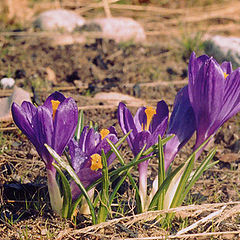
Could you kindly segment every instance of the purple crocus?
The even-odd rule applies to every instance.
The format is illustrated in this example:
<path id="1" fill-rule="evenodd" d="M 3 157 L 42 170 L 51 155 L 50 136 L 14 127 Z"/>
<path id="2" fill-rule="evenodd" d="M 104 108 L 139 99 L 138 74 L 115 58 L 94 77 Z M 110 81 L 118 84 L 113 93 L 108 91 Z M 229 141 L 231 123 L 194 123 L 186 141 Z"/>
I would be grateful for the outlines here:
<path id="1" fill-rule="evenodd" d="M 38 153 L 45 163 L 47 171 L 48 183 L 48 187 L 52 209 L 59 213 L 61 212 L 61 195 L 56 180 L 56 171 L 52 164 L 54 160 L 47 150 L 44 145 L 46 143 L 61 156 L 65 148 L 74 134 L 78 119 L 78 109 L 75 101 L 71 98 L 65 98 L 60 92 L 53 92 L 46 100 L 42 106 L 36 107 L 32 103 L 24 101 L 21 106 L 20 106 L 15 103 L 12 104 L 12 114 L 14 122 L 19 128 L 29 139 L 35 147 Z"/>
<path id="2" fill-rule="evenodd" d="M 99 133 L 92 128 L 85 126 L 81 134 L 78 142 L 74 139 L 71 140 L 68 146 L 69 147 L 69 151 L 71 158 L 71 163 L 74 170 L 78 176 L 81 182 L 85 188 L 98 179 L 102 176 L 102 167 L 101 152 L 103 149 L 106 155 L 111 149 L 106 139 L 108 139 L 115 144 L 116 144 L 118 140 L 116 131 L 113 126 L 107 129 L 102 129 Z M 80 190 L 73 180 L 71 183 L 72 197 L 75 201 L 80 194 Z M 112 163 L 115 157 L 115 154 L 111 154 L 107 161 L 108 167 Z"/>
<path id="3" fill-rule="evenodd" d="M 157 143 L 159 135 L 163 136 L 167 127 L 169 110 L 167 105 L 163 100 L 157 103 L 157 108 L 155 109 L 151 107 L 142 107 L 138 109 L 136 114 L 133 118 L 131 113 L 124 103 L 120 103 L 118 109 L 118 118 L 120 126 L 124 134 L 126 134 L 131 130 L 132 130 L 127 139 L 129 145 L 135 157 L 139 153 L 146 143 L 146 149 Z M 139 175 L 139 189 L 142 205 L 143 210 L 144 210 L 147 192 L 147 169 L 149 160 L 143 162 L 138 165 Z"/>
<path id="4" fill-rule="evenodd" d="M 207 55 L 203 55 L 197 58 L 194 52 L 192 53 L 189 64 L 189 82 L 188 86 L 189 98 L 195 115 L 197 136 L 195 147 L 195 149 L 201 145 L 207 138 L 216 133 L 216 132 L 223 124 L 225 122 L 240 111 L 240 67 L 233 71 L 230 62 L 225 62 L 219 65 L 213 57 L 208 57 Z"/>

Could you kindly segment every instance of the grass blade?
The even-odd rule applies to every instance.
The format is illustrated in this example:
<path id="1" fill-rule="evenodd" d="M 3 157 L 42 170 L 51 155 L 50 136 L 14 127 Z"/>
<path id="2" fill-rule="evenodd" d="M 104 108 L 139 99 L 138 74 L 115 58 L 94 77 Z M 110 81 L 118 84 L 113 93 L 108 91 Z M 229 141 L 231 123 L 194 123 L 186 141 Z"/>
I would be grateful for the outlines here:
<path id="1" fill-rule="evenodd" d="M 161 186 L 163 183 L 165 179 L 165 166 L 164 157 L 163 146 L 161 138 L 161 137 L 159 134 L 158 141 L 158 186 Z M 164 209 L 163 208 L 164 201 L 165 191 L 163 190 L 159 197 L 158 205 L 157 209 L 160 210 Z"/>
<path id="2" fill-rule="evenodd" d="M 106 156 L 104 152 L 104 150 L 102 150 L 102 155 L 101 153 L 102 161 L 102 167 L 103 165 L 102 172 L 103 179 L 102 184 L 102 189 L 101 194 L 100 205 L 98 215 L 97 223 L 105 222 L 106 220 L 109 208 L 109 204 L 108 200 L 109 194 L 109 179 L 107 161 Z"/>
<path id="3" fill-rule="evenodd" d="M 192 187 L 195 183 L 200 177 L 205 170 L 211 166 L 216 164 L 216 162 L 215 162 L 209 166 L 209 162 L 211 161 L 214 156 L 216 152 L 216 149 L 212 149 L 206 158 L 195 171 L 194 174 L 190 180 L 190 181 L 187 186 L 184 192 L 181 197 L 179 204 L 181 204 Z"/>
<path id="4" fill-rule="evenodd" d="M 138 187 L 131 174 L 130 173 L 130 169 L 131 171 L 132 167 L 129 167 L 126 174 L 128 177 L 131 183 L 131 184 L 136 191 L 136 200 L 137 208 L 138 212 L 142 212 L 142 207 L 140 198 L 139 191 Z M 120 162 L 123 166 L 126 166 L 125 162 L 120 153 L 114 144 L 108 139 L 107 140 L 112 150 L 116 155 L 118 158 Z M 132 162 L 135 162 L 139 160 L 142 155 L 143 152 L 146 146 L 145 144 L 144 146 L 137 156 L 136 156 Z M 116 193 L 119 188 L 125 179 L 123 176 L 122 182 L 121 184 L 117 184 L 115 191 L 113 193 L 115 194 L 111 196 L 111 201 L 113 200 Z"/>
<path id="5" fill-rule="evenodd" d="M 80 110 L 79 114 L 77 127 L 75 133 L 75 138 L 77 142 L 79 141 L 80 137 L 81 134 L 84 126 L 84 119 L 83 110 Z"/>
<path id="6" fill-rule="evenodd" d="M 156 209 L 158 202 L 159 197 L 162 192 L 164 191 L 166 192 L 168 188 L 170 183 L 177 173 L 181 170 L 184 165 L 185 164 L 182 164 L 176 168 L 173 172 L 169 174 L 161 185 L 162 186 L 159 186 L 158 190 L 154 196 L 150 204 L 149 205 L 148 211 L 149 209 L 149 211 L 154 210 Z"/>
<path id="7" fill-rule="evenodd" d="M 195 153 L 193 154 L 192 154 L 185 164 L 184 168 L 183 169 L 183 173 L 181 175 L 183 176 L 177 176 L 181 178 L 178 185 L 175 193 L 170 205 L 170 208 L 174 208 L 174 207 L 178 206 L 179 201 L 185 189 L 186 184 L 188 183 L 188 179 L 192 171 L 194 164 L 195 157 Z M 170 190 L 171 192 L 171 189 L 167 189 Z"/>

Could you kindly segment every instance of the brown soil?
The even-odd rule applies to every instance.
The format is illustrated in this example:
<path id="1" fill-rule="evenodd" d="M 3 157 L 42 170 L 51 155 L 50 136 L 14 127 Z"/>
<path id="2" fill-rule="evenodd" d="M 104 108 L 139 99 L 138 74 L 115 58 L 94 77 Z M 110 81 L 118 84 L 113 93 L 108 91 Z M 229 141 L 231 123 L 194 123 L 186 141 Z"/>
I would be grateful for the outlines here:
<path id="1" fill-rule="evenodd" d="M 180 209 L 171 227 L 165 230 L 161 229 L 151 218 L 151 212 L 147 217 L 151 219 L 147 222 L 145 215 L 135 219 L 130 217 L 134 214 L 127 196 L 133 194 L 131 189 L 126 188 L 123 200 L 125 204 L 129 204 L 129 219 L 119 219 L 118 222 L 110 221 L 108 225 L 97 228 L 87 228 L 91 225 L 88 217 L 78 216 L 76 224 L 68 220 L 61 219 L 52 212 L 49 205 L 44 165 L 31 144 L 14 126 L 12 122 L 1 123 L 0 134 L 0 181 L 1 185 L 0 200 L 0 239 L 122 239 L 126 238 L 135 239 L 165 235 L 171 235 L 218 210 L 223 207 L 217 203 L 227 203 L 223 213 L 212 219 L 187 232 L 186 238 L 197 239 L 239 239 L 239 196 L 240 182 L 239 178 L 240 150 L 239 144 L 240 114 L 229 121 L 219 130 L 214 139 L 214 146 L 218 149 L 214 160 L 219 160 L 218 164 L 206 171 L 194 187 L 185 201 L 185 205 L 193 204 L 198 205 L 195 209 Z M 91 39 L 87 44 L 77 44 L 65 46 L 52 46 L 46 37 L 26 36 L 0 36 L 0 78 L 5 76 L 14 77 L 17 85 L 33 93 L 33 100 L 40 105 L 48 95 L 56 90 L 74 98 L 80 108 L 84 108 L 85 120 L 86 125 L 90 120 L 98 123 L 100 127 L 116 126 L 119 134 L 121 135 L 116 116 L 117 108 L 101 100 L 96 100 L 92 97 L 97 93 L 114 91 L 135 96 L 144 100 L 149 105 L 156 105 L 157 101 L 163 99 L 171 106 L 178 90 L 187 83 L 187 61 L 189 52 L 178 42 L 183 39 L 177 30 L 178 38 L 167 42 L 156 41 L 156 36 L 148 36 L 149 44 L 116 44 L 113 40 Z M 175 166 L 184 161 L 191 151 L 194 139 L 180 153 L 173 165 Z M 149 173 L 152 179 L 156 174 L 157 163 L 154 159 L 150 164 Z M 47 67 L 54 71 L 56 78 L 53 82 L 49 80 Z M 125 145 L 122 151 L 128 160 L 132 157 Z M 0 90 L 0 97 L 8 96 L 11 92 L 7 90 Z M 144 25 L 149 30 L 150 26 L 149 19 L 145 16 Z M 131 107 L 132 112 L 136 111 L 137 107 Z M 153 7 L 158 5 L 153 1 Z M 200 54 L 201 50 L 194 48 Z M 184 1 L 180 1 L 185 8 Z M 156 14 L 151 17 L 156 19 Z M 200 158 L 197 164 L 201 162 Z"/>

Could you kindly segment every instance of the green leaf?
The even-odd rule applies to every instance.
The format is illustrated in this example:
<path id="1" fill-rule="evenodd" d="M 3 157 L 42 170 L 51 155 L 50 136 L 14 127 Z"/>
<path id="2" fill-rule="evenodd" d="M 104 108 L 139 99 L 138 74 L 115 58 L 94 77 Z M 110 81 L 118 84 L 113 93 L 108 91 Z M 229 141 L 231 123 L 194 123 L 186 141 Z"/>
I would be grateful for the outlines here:
<path id="1" fill-rule="evenodd" d="M 158 186 L 161 186 L 163 183 L 165 179 L 165 166 L 164 157 L 163 146 L 161 138 L 161 137 L 159 134 L 158 141 Z M 163 208 L 164 201 L 165 191 L 162 191 L 162 192 L 159 197 L 158 206 L 157 210 L 162 210 Z"/>
<path id="2" fill-rule="evenodd" d="M 58 163 L 62 168 L 66 170 L 73 179 L 80 189 L 82 193 L 86 199 L 87 202 L 92 216 L 92 220 L 93 224 L 96 224 L 96 217 L 94 209 L 90 199 L 86 190 L 82 184 L 76 173 L 74 172 L 73 168 L 60 157 L 51 147 L 46 144 L 44 144 L 44 145 L 52 156 Z"/>
<path id="3" fill-rule="evenodd" d="M 77 127 L 75 133 L 75 138 L 77 142 L 79 141 L 80 137 L 81 134 L 84 127 L 84 116 L 83 111 L 82 109 L 79 113 L 78 122 Z"/>
<path id="4" fill-rule="evenodd" d="M 192 187 L 200 177 L 203 173 L 205 171 L 211 166 L 215 165 L 216 163 L 215 161 L 213 164 L 209 164 L 209 163 L 212 159 L 214 156 L 216 152 L 216 149 L 212 149 L 209 153 L 207 157 L 206 157 L 195 171 L 187 186 L 180 199 L 179 204 L 181 204 L 184 200 L 186 196 Z"/>
<path id="5" fill-rule="evenodd" d="M 108 171 L 107 160 L 103 149 L 102 151 L 101 157 L 102 161 L 102 167 L 103 165 L 102 172 L 103 179 L 102 184 L 102 188 L 101 192 L 100 205 L 98 215 L 97 223 L 105 222 L 106 220 L 109 208 L 109 200 L 108 202 L 109 194 L 109 178 Z"/>
<path id="6" fill-rule="evenodd" d="M 149 211 L 154 210 L 157 208 L 159 196 L 165 191 L 166 192 L 172 180 L 175 176 L 182 168 L 185 165 L 183 164 L 182 164 L 176 168 L 173 172 L 168 175 L 164 181 L 159 187 L 152 200 L 148 208 Z"/>
<path id="7" fill-rule="evenodd" d="M 178 185 L 177 186 L 177 188 L 173 198 L 170 204 L 170 208 L 174 208 L 174 207 L 178 206 L 179 199 L 181 198 L 181 195 L 185 189 L 186 184 L 188 183 L 188 179 L 192 171 L 194 164 L 195 158 L 195 154 L 196 153 L 192 154 L 185 164 L 184 168 L 183 169 L 182 168 L 183 172 L 180 176 L 177 176 L 177 178 L 182 177 L 181 178 Z M 176 181 L 175 185 L 176 185 L 178 181 L 178 179 L 176 179 Z M 170 185 L 168 191 L 172 191 L 172 189 L 170 189 Z"/>
<path id="8" fill-rule="evenodd" d="M 118 184 L 117 184 L 110 199 L 111 199 L 110 202 L 113 200 L 116 193 L 120 187 L 121 185 L 124 181 L 126 176 L 128 176 L 129 179 L 133 188 L 136 190 L 136 201 L 138 212 L 142 212 L 142 207 L 140 198 L 139 191 L 138 187 L 130 173 L 130 171 L 132 168 L 133 167 L 129 167 L 125 176 L 120 180 L 122 182 Z M 122 156 L 121 155 L 121 154 L 113 143 L 108 139 L 107 140 L 112 150 L 116 155 L 120 162 L 123 166 L 127 166 L 126 165 Z M 132 162 L 135 162 L 139 160 L 142 155 L 143 152 L 146 146 L 145 144 L 144 147 L 142 149 L 134 159 Z"/>
<path id="9" fill-rule="evenodd" d="M 186 185 L 188 184 L 190 174 L 191 174 L 194 165 L 195 157 L 196 153 L 207 144 L 207 143 L 212 137 L 211 135 L 207 140 L 202 143 L 192 154 L 187 160 L 183 169 L 184 172 L 183 172 L 182 176 L 178 176 L 179 178 L 181 177 L 176 191 L 174 196 L 170 207 L 173 208 L 179 206 L 180 202 L 181 204 L 183 194 L 185 190 Z"/>
<path id="10" fill-rule="evenodd" d="M 117 150 L 126 139 L 128 136 L 132 131 L 131 129 L 126 135 L 125 135 L 114 145 Z M 114 151 L 113 150 L 109 151 L 106 155 L 107 160 L 108 159 L 112 153 Z M 107 137 L 106 140 L 108 140 Z"/>
<path id="11" fill-rule="evenodd" d="M 63 186 L 63 199 L 62 216 L 63 218 L 67 218 L 70 210 L 71 209 L 72 197 L 70 185 L 66 177 L 58 165 L 54 162 L 52 163 L 55 168 L 59 174 L 61 178 Z"/>
<path id="12" fill-rule="evenodd" d="M 151 158 L 152 157 L 144 157 L 146 158 L 138 159 L 140 160 L 133 162 L 135 161 L 132 161 L 125 165 L 110 172 L 109 173 L 109 177 L 118 176 L 123 174 L 127 172 L 127 170 L 131 167 L 133 167 L 139 164 L 140 163 L 145 161 Z M 87 187 L 87 191 L 94 187 L 103 181 L 103 177 L 100 178 L 93 183 L 91 184 Z M 79 198 L 81 197 L 80 195 Z"/>

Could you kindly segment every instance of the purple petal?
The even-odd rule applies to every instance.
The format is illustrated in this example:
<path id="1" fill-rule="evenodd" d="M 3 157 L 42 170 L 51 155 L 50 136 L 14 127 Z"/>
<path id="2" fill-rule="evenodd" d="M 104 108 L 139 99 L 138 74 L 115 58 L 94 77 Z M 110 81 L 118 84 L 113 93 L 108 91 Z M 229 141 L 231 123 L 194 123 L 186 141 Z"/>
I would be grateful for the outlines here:
<path id="1" fill-rule="evenodd" d="M 98 132 L 97 134 L 93 128 L 90 128 L 86 137 L 85 147 L 85 151 L 87 155 L 92 155 L 95 150 L 95 146 L 96 146 L 95 140 L 99 134 Z"/>
<path id="2" fill-rule="evenodd" d="M 150 139 L 151 135 L 149 131 L 141 131 L 143 132 L 139 132 L 135 137 L 133 144 L 133 150 L 132 150 L 135 157 L 140 151 L 141 151 L 145 144 L 146 144 L 146 148 L 144 149 L 147 149 L 152 146 L 151 145 Z"/>
<path id="3" fill-rule="evenodd" d="M 44 106 L 48 108 L 52 115 L 52 102 L 50 101 L 55 100 L 57 100 L 61 103 L 66 99 L 64 95 L 59 92 L 55 91 L 57 92 L 52 93 L 46 100 L 43 105 Z"/>
<path id="4" fill-rule="evenodd" d="M 110 126 L 108 129 L 110 133 L 116 135 L 117 137 L 117 132 L 114 126 Z"/>
<path id="5" fill-rule="evenodd" d="M 152 124 L 150 124 L 150 132 L 152 133 L 156 131 L 157 130 L 162 137 L 167 127 L 168 116 L 169 112 L 168 107 L 165 101 L 161 100 L 163 101 L 158 102 L 157 106 L 156 113 L 153 117 L 152 122 Z M 161 132 L 160 130 L 161 128 Z"/>
<path id="6" fill-rule="evenodd" d="M 34 130 L 32 124 L 32 119 L 34 115 L 35 113 L 36 115 L 36 108 L 29 102 L 23 102 L 21 107 L 15 103 L 13 103 L 11 107 L 13 119 L 18 128 L 26 135 L 36 148 L 40 147 L 39 146 L 38 142 L 34 133 Z"/>
<path id="7" fill-rule="evenodd" d="M 107 154 L 111 149 L 110 145 L 109 144 L 106 139 L 106 138 L 110 140 L 113 144 L 116 144 L 118 140 L 117 136 L 114 134 L 110 134 L 105 138 L 96 146 L 95 151 L 97 153 L 100 155 L 101 155 L 102 148 L 103 149 L 105 154 Z M 112 163 L 116 156 L 115 154 L 111 154 L 109 158 L 107 159 L 108 165 L 108 166 Z"/>
<path id="8" fill-rule="evenodd" d="M 93 171 L 89 168 L 83 168 L 85 169 L 81 169 L 77 174 L 81 182 L 86 189 L 90 184 L 94 182 L 102 176 L 102 174 L 101 170 L 97 171 Z M 80 189 L 79 188 L 74 181 L 71 181 L 70 186 L 71 186 L 72 198 L 74 202 L 77 198 L 78 198 L 81 193 Z"/>
<path id="9" fill-rule="evenodd" d="M 124 104 L 120 102 L 118 108 L 118 118 L 119 124 L 124 134 L 127 134 L 131 129 L 132 131 L 129 135 L 127 139 L 129 145 L 132 150 L 133 148 L 133 143 L 134 137 L 137 133 L 137 130 L 132 116 L 130 112 Z"/>
<path id="10" fill-rule="evenodd" d="M 143 130 L 143 126 L 145 126 L 147 122 L 147 117 L 145 112 L 146 108 L 145 107 L 142 107 L 138 108 L 138 109 L 134 117 L 134 121 L 137 131 L 137 132 L 141 132 Z"/>
<path id="11" fill-rule="evenodd" d="M 32 121 L 33 116 L 36 114 L 37 110 L 37 109 L 32 103 L 24 101 L 21 106 L 22 110 L 22 112 L 23 110 L 29 122 L 31 123 Z"/>
<path id="12" fill-rule="evenodd" d="M 231 62 L 226 62 L 226 61 L 222 63 L 221 66 L 222 69 L 224 73 L 229 74 L 231 74 L 233 70 L 232 71 L 232 66 Z"/>
<path id="13" fill-rule="evenodd" d="M 163 119 L 161 123 L 160 123 L 152 134 L 151 133 L 150 140 L 150 145 L 153 145 L 157 143 L 158 141 L 158 136 L 160 135 L 162 138 L 166 130 L 168 123 L 168 116 L 166 116 L 165 119 Z"/>
<path id="14" fill-rule="evenodd" d="M 73 140 L 75 139 L 70 140 L 70 141 L 68 145 L 69 149 L 69 153 L 71 157 L 71 163 L 74 170 L 77 174 L 83 167 L 84 163 L 88 160 L 88 156 L 82 151 L 77 142 L 77 141 Z"/>
<path id="15" fill-rule="evenodd" d="M 44 146 L 45 143 L 52 147 L 55 150 L 52 145 L 53 126 L 53 122 L 51 113 L 50 112 L 46 107 L 41 106 L 37 108 L 37 112 L 33 118 L 33 127 L 35 135 L 39 143 L 39 147 L 37 148 L 36 146 L 36 149 L 44 161 L 46 165 L 46 167 L 50 169 L 53 168 L 52 163 L 53 160 L 51 156 L 47 150 Z"/>
<path id="16" fill-rule="evenodd" d="M 166 143 L 164 151 L 165 151 L 165 168 L 167 169 L 179 150 L 184 146 L 191 137 L 196 129 L 196 127 L 195 116 L 191 105 L 189 100 L 188 91 L 188 86 L 186 86 L 180 90 L 175 98 L 173 110 L 171 117 L 170 116 L 169 128 L 167 132 L 167 135 L 175 134 L 175 136 L 170 140 Z"/>
<path id="17" fill-rule="evenodd" d="M 211 126 L 211 129 L 209 130 L 210 134 L 214 132 L 225 122 L 240 111 L 240 68 L 237 68 L 225 81 L 225 86 L 224 97 L 222 103 L 222 107 L 218 117 L 218 121 L 215 122 L 215 126 Z"/>
<path id="18" fill-rule="evenodd" d="M 222 107 L 222 102 L 224 91 L 224 83 L 225 79 L 221 67 L 211 58 L 204 63 L 195 77 L 196 81 L 194 82 L 190 81 L 193 80 L 189 78 L 189 82 L 188 89 L 190 101 L 192 105 L 195 115 L 196 119 L 197 131 L 197 136 L 201 142 L 205 137 L 205 135 L 208 129 L 212 122 L 214 122 L 218 114 Z"/>
<path id="19" fill-rule="evenodd" d="M 54 130 L 52 138 L 52 146 L 55 151 L 61 156 L 65 148 L 74 134 L 78 120 L 78 110 L 77 106 L 75 102 L 72 98 L 68 98 L 59 104 L 59 105 L 56 111 L 54 122 Z"/>
<path id="20" fill-rule="evenodd" d="M 198 72 L 202 66 L 209 58 L 207 55 L 203 55 L 197 58 L 196 57 L 195 53 L 193 52 L 191 55 L 189 62 L 188 75 L 189 73 L 189 85 L 190 83 L 190 82 L 194 84 L 196 80 L 196 77 Z"/>

